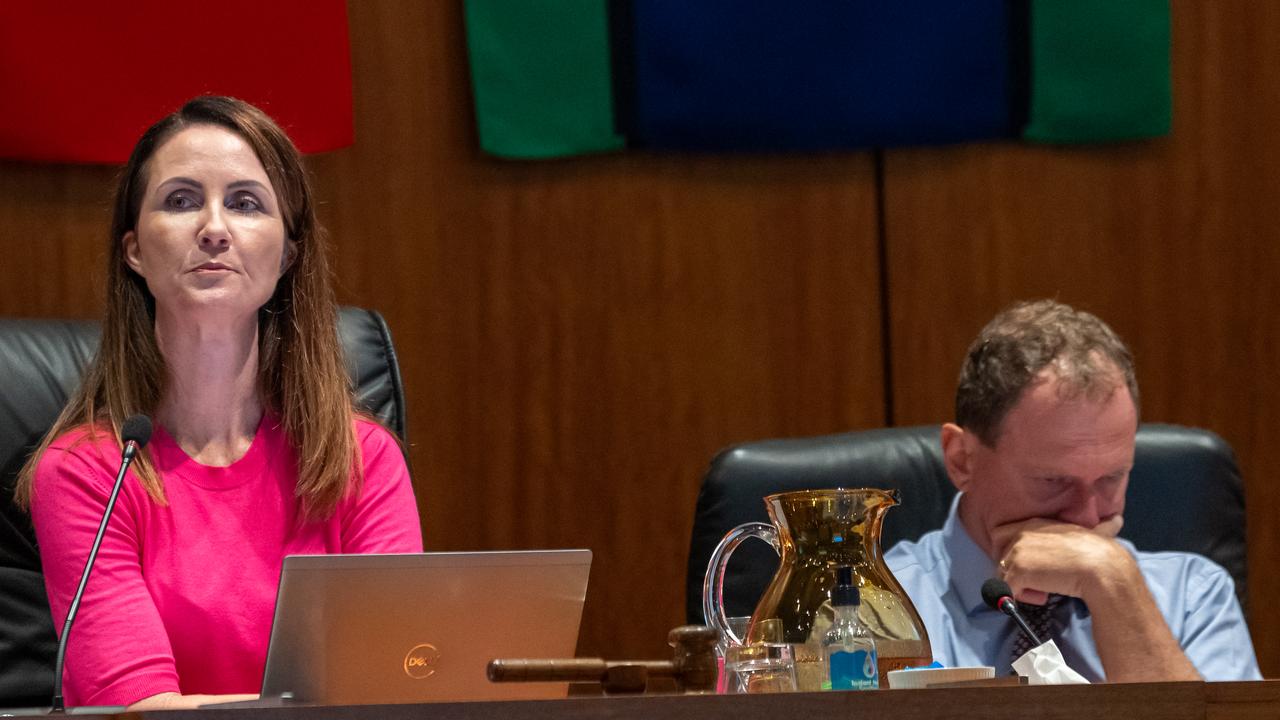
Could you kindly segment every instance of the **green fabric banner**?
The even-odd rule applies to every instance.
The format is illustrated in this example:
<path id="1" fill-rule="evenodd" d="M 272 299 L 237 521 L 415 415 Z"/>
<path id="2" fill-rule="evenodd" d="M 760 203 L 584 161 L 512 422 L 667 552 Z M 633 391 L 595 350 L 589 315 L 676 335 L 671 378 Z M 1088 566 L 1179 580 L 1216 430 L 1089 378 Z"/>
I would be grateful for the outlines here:
<path id="1" fill-rule="evenodd" d="M 482 149 L 494 155 L 516 159 L 535 159 L 621 149 L 626 140 L 615 132 L 611 79 L 611 66 L 607 0 L 466 0 L 464 9 L 478 131 Z"/>
<path id="2" fill-rule="evenodd" d="M 1050 143 L 1086 143 L 1122 140 L 1163 135 L 1170 131 L 1172 119 L 1172 94 L 1170 72 L 1170 10 L 1168 0 L 1030 0 L 1030 116 L 1024 135 L 1027 140 Z"/>

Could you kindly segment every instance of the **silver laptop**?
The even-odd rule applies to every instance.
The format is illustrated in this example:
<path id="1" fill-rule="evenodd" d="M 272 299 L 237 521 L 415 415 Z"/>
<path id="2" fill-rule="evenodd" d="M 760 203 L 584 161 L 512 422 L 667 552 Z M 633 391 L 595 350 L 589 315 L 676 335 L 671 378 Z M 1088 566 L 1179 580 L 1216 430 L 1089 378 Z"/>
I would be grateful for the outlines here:
<path id="1" fill-rule="evenodd" d="M 551 550 L 383 555 L 288 556 L 284 561 L 262 687 L 262 699 L 282 697 L 307 704 L 355 704 L 563 697 L 568 691 L 565 683 L 491 683 L 486 676 L 487 661 L 496 658 L 574 658 L 591 560 L 590 550 Z"/>

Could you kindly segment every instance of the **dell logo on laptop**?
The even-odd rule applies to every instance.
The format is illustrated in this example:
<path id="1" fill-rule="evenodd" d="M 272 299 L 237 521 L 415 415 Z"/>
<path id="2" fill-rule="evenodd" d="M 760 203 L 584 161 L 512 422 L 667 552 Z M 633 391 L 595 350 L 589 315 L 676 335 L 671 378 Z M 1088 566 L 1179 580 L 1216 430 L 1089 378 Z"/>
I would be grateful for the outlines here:
<path id="1" fill-rule="evenodd" d="M 424 679 L 434 674 L 436 670 L 436 666 L 440 653 L 434 645 L 423 643 L 412 648 L 405 657 L 403 666 L 405 672 L 410 678 L 419 679 Z"/>

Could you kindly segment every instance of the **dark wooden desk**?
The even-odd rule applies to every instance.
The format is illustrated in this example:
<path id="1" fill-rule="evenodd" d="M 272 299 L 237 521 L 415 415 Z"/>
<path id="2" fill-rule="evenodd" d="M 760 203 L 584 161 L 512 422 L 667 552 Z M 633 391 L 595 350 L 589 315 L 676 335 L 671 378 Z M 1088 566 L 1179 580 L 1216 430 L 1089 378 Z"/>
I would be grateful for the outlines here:
<path id="1" fill-rule="evenodd" d="M 1206 707 L 1205 717 L 1209 720 L 1255 720 L 1280 718 L 1280 679 L 1258 682 L 1205 683 Z"/>
<path id="2" fill-rule="evenodd" d="M 562 700 L 311 707 L 297 706 L 133 713 L 105 717 L 134 720 L 146 717 L 169 720 L 647 720 L 651 718 L 702 720 L 796 719 L 979 720 L 1253 720 L 1280 718 L 1280 681 L 1226 683 L 1166 683 L 1077 686 L 966 688 L 741 696 L 652 696 L 571 698 Z"/>

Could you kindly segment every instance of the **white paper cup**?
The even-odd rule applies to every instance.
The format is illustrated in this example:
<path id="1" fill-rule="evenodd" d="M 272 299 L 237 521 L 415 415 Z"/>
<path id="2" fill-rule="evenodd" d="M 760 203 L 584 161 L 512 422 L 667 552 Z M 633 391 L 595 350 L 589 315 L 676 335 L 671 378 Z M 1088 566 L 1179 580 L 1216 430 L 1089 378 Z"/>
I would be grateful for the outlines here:
<path id="1" fill-rule="evenodd" d="M 986 679 L 994 678 L 994 668 L 989 666 L 974 666 L 972 667 L 935 668 L 911 670 L 901 670 L 891 671 L 886 675 L 890 689 L 914 689 L 923 688 L 934 684 Z"/>

